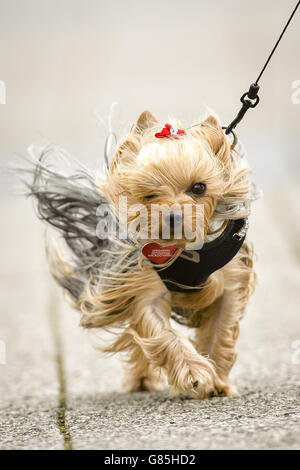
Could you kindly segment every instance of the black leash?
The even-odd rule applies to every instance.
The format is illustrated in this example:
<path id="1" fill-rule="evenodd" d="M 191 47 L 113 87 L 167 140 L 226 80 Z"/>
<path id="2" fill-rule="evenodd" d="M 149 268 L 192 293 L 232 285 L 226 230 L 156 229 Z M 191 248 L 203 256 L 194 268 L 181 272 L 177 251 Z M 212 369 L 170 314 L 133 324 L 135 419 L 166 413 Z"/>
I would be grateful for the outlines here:
<path id="1" fill-rule="evenodd" d="M 258 83 L 269 63 L 283 36 L 285 33 L 300 4 L 300 0 L 299 0 L 292 13 L 288 21 L 278 39 L 265 64 L 264 65 L 255 82 L 251 84 L 249 90 L 243 94 L 240 100 L 242 103 L 242 107 L 234 120 L 227 127 L 225 133 L 226 134 L 232 133 L 233 130 L 242 119 L 249 108 L 255 108 L 258 104 L 260 100 L 258 93 L 260 87 Z"/>

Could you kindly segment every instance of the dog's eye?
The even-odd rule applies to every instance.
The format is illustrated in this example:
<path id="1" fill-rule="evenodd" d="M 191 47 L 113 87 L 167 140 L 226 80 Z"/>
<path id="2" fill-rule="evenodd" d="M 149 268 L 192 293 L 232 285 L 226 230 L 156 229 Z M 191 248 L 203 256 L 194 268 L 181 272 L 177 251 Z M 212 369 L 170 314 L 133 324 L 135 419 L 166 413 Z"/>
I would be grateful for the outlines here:
<path id="1" fill-rule="evenodd" d="M 206 184 L 204 183 L 202 183 L 198 182 L 200 183 L 196 183 L 191 187 L 191 191 L 194 195 L 199 196 L 203 195 L 205 193 L 206 189 Z"/>
<path id="2" fill-rule="evenodd" d="M 144 199 L 149 201 L 150 200 L 151 200 L 156 197 L 158 196 L 155 194 L 149 194 L 151 195 L 146 195 L 145 194 Z"/>

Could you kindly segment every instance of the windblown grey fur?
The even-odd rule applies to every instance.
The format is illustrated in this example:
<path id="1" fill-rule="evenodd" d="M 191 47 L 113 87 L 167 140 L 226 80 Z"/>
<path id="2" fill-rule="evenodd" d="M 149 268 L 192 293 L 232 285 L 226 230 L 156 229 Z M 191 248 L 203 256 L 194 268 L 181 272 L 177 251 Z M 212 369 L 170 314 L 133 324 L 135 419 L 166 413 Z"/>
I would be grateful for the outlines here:
<path id="1" fill-rule="evenodd" d="M 53 156 L 57 159 L 64 159 L 64 155 L 54 147 L 48 146 L 37 152 L 34 159 L 27 160 L 27 166 L 22 168 L 23 180 L 28 190 L 28 195 L 34 198 L 38 215 L 40 219 L 56 229 L 61 235 L 67 246 L 72 259 L 69 263 L 73 274 L 55 277 L 60 286 L 67 290 L 73 299 L 77 302 L 88 282 L 90 288 L 98 288 L 101 281 L 101 273 L 111 272 L 120 267 L 120 244 L 114 233 L 110 231 L 110 226 L 118 227 L 118 223 L 107 200 L 100 192 L 96 185 L 95 176 L 81 166 L 72 175 L 64 174 L 62 170 L 55 170 L 51 161 Z M 130 248 L 129 253 L 131 260 L 131 266 L 137 263 L 136 249 L 127 239 L 121 246 Z M 106 238 L 99 238 L 96 228 L 101 218 L 105 217 L 105 225 L 107 229 Z"/>

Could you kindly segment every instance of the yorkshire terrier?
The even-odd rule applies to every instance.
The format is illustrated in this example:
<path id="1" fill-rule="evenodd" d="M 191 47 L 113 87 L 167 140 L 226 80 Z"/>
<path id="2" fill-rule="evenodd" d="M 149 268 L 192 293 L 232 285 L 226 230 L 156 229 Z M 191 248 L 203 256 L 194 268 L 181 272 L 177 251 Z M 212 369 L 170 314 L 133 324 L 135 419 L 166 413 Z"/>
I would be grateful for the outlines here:
<path id="1" fill-rule="evenodd" d="M 239 323 L 255 285 L 252 251 L 245 241 L 251 202 L 255 198 L 249 178 L 250 169 L 245 158 L 225 134 L 217 118 L 211 115 L 199 124 L 183 129 L 179 122 L 172 120 L 163 126 L 148 110 L 141 114 L 128 136 L 118 146 L 104 178 L 100 179 L 82 168 L 75 174 L 67 176 L 47 163 L 49 155 L 58 151 L 48 148 L 42 149 L 30 171 L 35 177 L 28 185 L 32 196 L 36 199 L 39 216 L 59 231 L 64 240 L 64 248 L 52 241 L 48 247 L 49 260 L 51 271 L 58 283 L 69 293 L 74 305 L 81 313 L 81 325 L 86 328 L 107 329 L 115 328 L 116 336 L 114 342 L 102 350 L 112 353 L 126 351 L 128 355 L 124 380 L 125 391 L 157 390 L 164 386 L 166 378 L 174 393 L 186 393 L 199 398 L 234 395 L 237 391 L 228 377 L 237 357 L 235 346 L 239 332 Z M 174 327 L 173 319 L 192 328 L 193 338 L 189 339 Z M 152 216 L 155 207 L 157 217 Z"/>

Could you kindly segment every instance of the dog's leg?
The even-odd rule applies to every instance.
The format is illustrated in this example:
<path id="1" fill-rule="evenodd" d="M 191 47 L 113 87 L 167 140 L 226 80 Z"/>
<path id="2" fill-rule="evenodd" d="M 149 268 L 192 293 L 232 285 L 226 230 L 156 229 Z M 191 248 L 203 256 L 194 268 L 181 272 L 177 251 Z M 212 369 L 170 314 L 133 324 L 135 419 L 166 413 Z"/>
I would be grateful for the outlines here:
<path id="1" fill-rule="evenodd" d="M 196 329 L 196 346 L 199 353 L 208 355 L 215 364 L 218 377 L 216 381 L 216 394 L 220 396 L 228 396 L 236 394 L 236 389 L 230 382 L 228 376 L 235 362 L 237 355 L 235 347 L 239 332 L 239 321 L 246 307 L 249 297 L 253 290 L 255 282 L 255 275 L 252 266 L 252 260 L 248 249 L 245 245 L 239 255 L 224 269 L 225 287 L 223 295 L 217 299 L 214 303 L 201 314 L 201 322 L 200 327 Z"/>
<path id="2" fill-rule="evenodd" d="M 150 391 L 161 390 L 165 388 L 165 378 L 161 371 L 151 366 L 148 360 L 139 345 L 132 343 L 131 346 L 131 353 L 126 365 L 123 381 L 123 387 L 126 392 L 145 391 Z"/>
<path id="3" fill-rule="evenodd" d="M 158 370 L 162 369 L 166 372 L 169 383 L 175 392 L 185 392 L 191 390 L 197 397 L 201 398 L 210 397 L 215 388 L 215 371 L 213 366 L 209 360 L 197 353 L 197 352 L 189 340 L 179 332 L 172 328 L 169 321 L 171 312 L 169 293 L 164 292 L 159 296 L 153 297 L 153 292 L 149 292 L 148 297 L 145 293 L 142 301 L 137 303 L 135 311 L 133 315 L 130 327 L 127 331 L 126 334 L 131 336 L 134 345 L 140 347 L 140 353 L 135 353 L 136 370 L 141 376 L 146 369 L 145 360 L 153 367 Z"/>
<path id="4" fill-rule="evenodd" d="M 215 363 L 216 370 L 218 377 L 216 381 L 216 387 L 215 394 L 219 396 L 227 396 L 234 395 L 236 391 L 235 387 L 231 384 L 228 376 L 235 362 L 237 354 L 235 350 L 235 345 L 239 331 L 239 324 L 240 312 L 234 308 L 234 298 L 235 292 L 224 292 L 224 294 L 214 302 L 201 316 L 201 322 L 200 327 L 196 329 L 196 346 L 199 353 L 206 355 Z"/>

